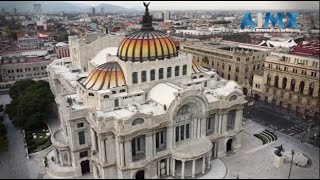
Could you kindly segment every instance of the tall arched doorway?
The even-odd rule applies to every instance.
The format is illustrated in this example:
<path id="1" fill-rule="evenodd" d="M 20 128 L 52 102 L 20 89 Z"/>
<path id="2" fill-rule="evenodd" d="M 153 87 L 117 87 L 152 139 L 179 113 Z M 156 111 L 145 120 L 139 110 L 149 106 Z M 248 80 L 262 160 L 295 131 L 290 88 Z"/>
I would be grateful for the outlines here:
<path id="1" fill-rule="evenodd" d="M 230 139 L 227 141 L 227 147 L 226 147 L 227 149 L 227 153 L 231 151 L 232 151 L 232 141 L 234 140 Z"/>
<path id="2" fill-rule="evenodd" d="M 259 101 L 260 97 L 258 94 L 255 94 L 254 96 L 254 100 L 257 101 Z"/>
<path id="3" fill-rule="evenodd" d="M 145 174 L 144 170 L 140 170 L 136 173 L 135 178 L 138 179 L 145 179 Z"/>
<path id="4" fill-rule="evenodd" d="M 84 160 L 86 161 L 82 161 L 81 164 L 81 169 L 82 175 L 90 172 L 89 160 Z"/>

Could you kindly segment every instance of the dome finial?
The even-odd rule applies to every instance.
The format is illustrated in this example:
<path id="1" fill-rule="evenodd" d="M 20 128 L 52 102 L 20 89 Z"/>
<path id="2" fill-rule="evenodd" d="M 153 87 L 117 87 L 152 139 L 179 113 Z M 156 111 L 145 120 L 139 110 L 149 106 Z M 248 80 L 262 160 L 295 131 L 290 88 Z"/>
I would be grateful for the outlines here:
<path id="1" fill-rule="evenodd" d="M 150 16 L 148 7 L 150 3 L 150 1 L 147 5 L 144 1 L 143 3 L 146 8 L 145 11 L 145 15 L 143 15 L 142 26 L 141 30 L 154 30 L 154 28 L 152 26 L 152 17 Z"/>
<path id="2" fill-rule="evenodd" d="M 149 11 L 148 7 L 150 3 L 150 1 L 147 5 L 144 1 L 143 3 L 146 8 L 145 10 L 145 14 L 149 14 L 149 12 L 148 9 Z"/>

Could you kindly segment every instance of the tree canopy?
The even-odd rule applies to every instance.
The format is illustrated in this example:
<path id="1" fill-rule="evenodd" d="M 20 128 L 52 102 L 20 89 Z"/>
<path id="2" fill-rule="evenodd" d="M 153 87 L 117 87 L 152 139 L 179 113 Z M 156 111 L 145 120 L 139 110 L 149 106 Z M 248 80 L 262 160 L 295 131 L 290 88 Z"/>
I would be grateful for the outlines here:
<path id="1" fill-rule="evenodd" d="M 9 116 L 15 126 L 20 127 L 26 129 L 35 129 L 42 128 L 51 111 L 50 110 L 51 105 L 54 101 L 54 97 L 50 89 L 49 83 L 45 81 L 39 80 L 41 81 L 25 80 L 20 80 L 15 83 L 10 90 L 9 93 L 12 100 L 11 103 L 6 106 L 5 111 Z"/>

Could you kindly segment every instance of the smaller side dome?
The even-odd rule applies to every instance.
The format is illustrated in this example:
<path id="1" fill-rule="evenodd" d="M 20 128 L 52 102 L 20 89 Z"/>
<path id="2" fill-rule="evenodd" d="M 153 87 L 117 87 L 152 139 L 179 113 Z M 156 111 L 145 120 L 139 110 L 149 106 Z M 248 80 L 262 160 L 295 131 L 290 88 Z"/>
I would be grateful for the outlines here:
<path id="1" fill-rule="evenodd" d="M 196 73 L 207 72 L 210 70 L 202 66 L 197 62 L 194 60 L 192 60 L 192 67 L 193 73 Z"/>
<path id="2" fill-rule="evenodd" d="M 86 89 L 95 90 L 99 90 L 108 89 L 112 88 L 126 85 L 126 81 L 121 67 L 118 63 L 118 62 L 113 61 L 115 62 L 108 62 L 103 64 L 92 70 L 88 77 L 79 79 L 78 82 L 83 85 Z"/>

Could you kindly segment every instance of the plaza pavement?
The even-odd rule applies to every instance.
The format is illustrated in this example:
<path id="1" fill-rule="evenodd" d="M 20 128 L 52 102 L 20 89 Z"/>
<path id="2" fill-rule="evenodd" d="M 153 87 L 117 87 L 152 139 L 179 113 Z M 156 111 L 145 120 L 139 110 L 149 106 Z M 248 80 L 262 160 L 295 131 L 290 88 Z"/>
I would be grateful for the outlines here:
<path id="1" fill-rule="evenodd" d="M 285 150 L 291 151 L 291 149 L 301 152 L 308 156 L 312 160 L 312 165 L 309 167 L 300 167 L 293 165 L 291 173 L 291 179 L 319 179 L 319 148 L 314 147 L 311 145 L 306 143 L 302 143 L 298 140 L 281 132 L 275 131 L 278 136 L 278 140 L 268 144 L 262 146 L 262 141 L 252 135 L 259 132 L 268 127 L 257 123 L 253 121 L 251 121 L 249 126 L 242 133 L 242 147 L 237 153 L 232 156 L 222 158 L 226 163 L 229 169 L 229 172 L 226 179 L 236 179 L 238 175 L 239 179 L 242 179 L 287 179 L 289 174 L 290 163 L 285 163 L 282 167 L 278 168 L 273 165 L 273 155 L 274 147 L 278 146 L 282 144 Z"/>

